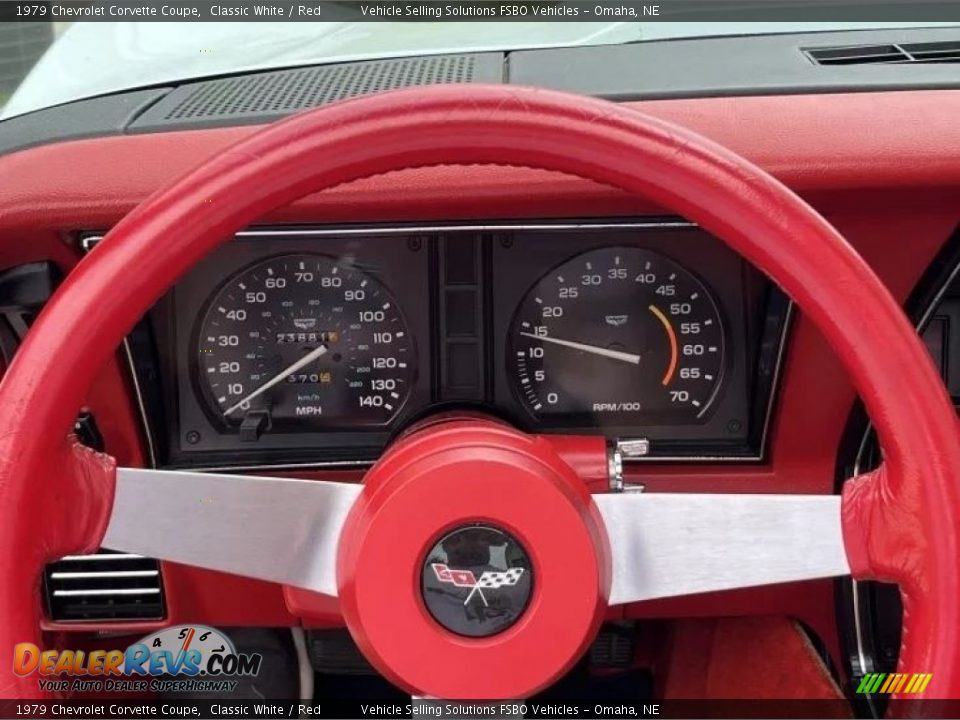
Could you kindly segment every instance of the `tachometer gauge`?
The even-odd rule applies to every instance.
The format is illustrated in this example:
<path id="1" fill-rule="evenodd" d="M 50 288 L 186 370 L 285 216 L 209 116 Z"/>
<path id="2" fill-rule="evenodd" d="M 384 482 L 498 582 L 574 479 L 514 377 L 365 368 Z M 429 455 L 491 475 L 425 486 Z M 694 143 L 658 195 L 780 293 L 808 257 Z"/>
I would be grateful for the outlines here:
<path id="1" fill-rule="evenodd" d="M 199 384 L 212 414 L 229 426 L 253 422 L 257 428 L 309 424 L 345 426 L 385 424 L 398 412 L 409 394 L 415 371 L 414 345 L 397 304 L 385 287 L 368 274 L 323 255 L 299 254 L 272 258 L 245 270 L 228 280 L 210 302 L 197 332 Z"/>
<path id="2" fill-rule="evenodd" d="M 707 412 L 720 384 L 724 365 L 724 333 L 718 309 L 708 290 L 697 278 L 674 261 L 658 253 L 639 248 L 615 247 L 594 250 L 575 257 L 541 278 L 522 301 L 512 323 L 508 345 L 508 362 L 517 396 L 534 416 L 566 417 L 594 425 L 635 425 L 652 419 L 694 423 Z"/>

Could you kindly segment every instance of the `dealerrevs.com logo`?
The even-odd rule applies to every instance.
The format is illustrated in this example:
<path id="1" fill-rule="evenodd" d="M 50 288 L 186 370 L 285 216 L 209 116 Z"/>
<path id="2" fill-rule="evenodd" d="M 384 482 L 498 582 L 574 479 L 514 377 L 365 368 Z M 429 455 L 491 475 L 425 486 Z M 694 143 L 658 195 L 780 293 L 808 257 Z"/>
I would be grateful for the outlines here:
<path id="1" fill-rule="evenodd" d="M 13 670 L 19 676 L 37 675 L 40 688 L 47 691 L 96 692 L 185 692 L 208 691 L 231 692 L 236 686 L 236 680 L 230 679 L 240 676 L 256 676 L 260 671 L 262 656 L 257 653 L 238 653 L 232 641 L 222 632 L 214 628 L 198 625 L 180 625 L 147 636 L 123 649 L 85 650 L 42 650 L 32 643 L 19 643 L 14 648 Z"/>

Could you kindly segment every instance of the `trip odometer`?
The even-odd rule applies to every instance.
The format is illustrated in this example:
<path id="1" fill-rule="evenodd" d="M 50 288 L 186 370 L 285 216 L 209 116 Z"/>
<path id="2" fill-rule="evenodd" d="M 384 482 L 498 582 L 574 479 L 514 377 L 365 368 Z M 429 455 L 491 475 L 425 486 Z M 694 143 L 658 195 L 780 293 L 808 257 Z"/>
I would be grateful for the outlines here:
<path id="1" fill-rule="evenodd" d="M 535 416 L 570 417 L 571 422 L 608 426 L 633 426 L 653 419 L 695 423 L 708 410 L 722 378 L 724 363 L 724 332 L 718 308 L 706 287 L 688 271 L 669 258 L 642 248 L 614 247 L 590 251 L 572 259 L 547 274 L 528 292 L 515 314 L 508 344 L 508 362 L 517 396 Z"/>
<path id="2" fill-rule="evenodd" d="M 228 425 L 250 425 L 258 433 L 267 427 L 309 424 L 341 426 L 382 425 L 390 421 L 407 399 L 416 371 L 414 345 L 396 302 L 383 285 L 360 270 L 322 255 L 299 254 L 273 257 L 231 277 L 209 303 L 197 332 L 199 383 L 211 412 Z"/>

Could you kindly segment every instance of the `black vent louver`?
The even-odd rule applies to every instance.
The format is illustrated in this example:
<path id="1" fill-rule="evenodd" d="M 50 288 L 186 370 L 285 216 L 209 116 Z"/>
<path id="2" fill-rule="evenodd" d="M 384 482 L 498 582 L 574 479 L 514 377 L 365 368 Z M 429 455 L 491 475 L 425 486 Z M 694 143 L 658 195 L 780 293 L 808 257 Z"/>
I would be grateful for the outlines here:
<path id="1" fill-rule="evenodd" d="M 832 66 L 874 64 L 952 63 L 960 63 L 960 40 L 952 41 L 919 43 L 863 45 L 813 48 L 806 48 L 802 51 L 816 63 L 823 66 Z"/>
<path id="2" fill-rule="evenodd" d="M 267 121 L 296 112 L 361 95 L 416 86 L 458 83 L 498 83 L 502 81 L 502 53 L 479 53 L 370 61 L 282 70 L 191 83 L 178 87 L 132 124 L 135 130 L 168 129 L 172 126 L 204 126 Z"/>
<path id="3" fill-rule="evenodd" d="M 53 620 L 67 622 L 83 621 L 138 620 L 162 619 L 164 615 L 164 597 L 159 565 L 156 560 L 136 555 L 102 551 L 93 555 L 69 556 L 47 566 L 44 576 L 45 591 L 49 615 Z"/>

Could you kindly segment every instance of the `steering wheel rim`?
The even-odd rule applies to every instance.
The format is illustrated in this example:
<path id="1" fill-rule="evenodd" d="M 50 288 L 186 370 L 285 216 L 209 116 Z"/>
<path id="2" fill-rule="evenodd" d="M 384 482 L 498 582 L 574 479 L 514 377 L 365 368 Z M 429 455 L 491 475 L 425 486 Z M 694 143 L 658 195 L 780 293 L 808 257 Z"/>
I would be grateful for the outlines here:
<path id="1" fill-rule="evenodd" d="M 876 275 L 836 231 L 787 188 L 739 156 L 684 129 L 607 102 L 536 89 L 493 86 L 439 86 L 386 93 L 340 103 L 279 122 L 229 148 L 153 196 L 122 220 L 70 275 L 40 315 L 0 385 L 0 514 L 0 565 L 8 581 L 0 589 L 0 647 L 38 637 L 40 571 L 45 563 L 65 553 L 94 550 L 103 537 L 113 497 L 112 460 L 81 449 L 67 434 L 95 374 L 139 318 L 188 269 L 235 232 L 273 210 L 313 192 L 385 172 L 441 164 L 520 165 L 562 172 L 621 188 L 686 217 L 718 237 L 779 284 L 818 327 L 848 369 L 878 432 L 886 462 L 877 472 L 849 484 L 842 505 L 845 548 L 854 576 L 898 581 L 904 593 L 905 613 L 901 668 L 935 675 L 927 696 L 960 696 L 960 622 L 957 524 L 960 519 L 960 489 L 953 481 L 960 464 L 953 408 L 935 368 L 910 323 Z M 0 674 L 4 697 L 32 696 L 38 691 L 28 678 Z M 33 519 L 46 516 L 50 530 L 35 543 Z"/>

